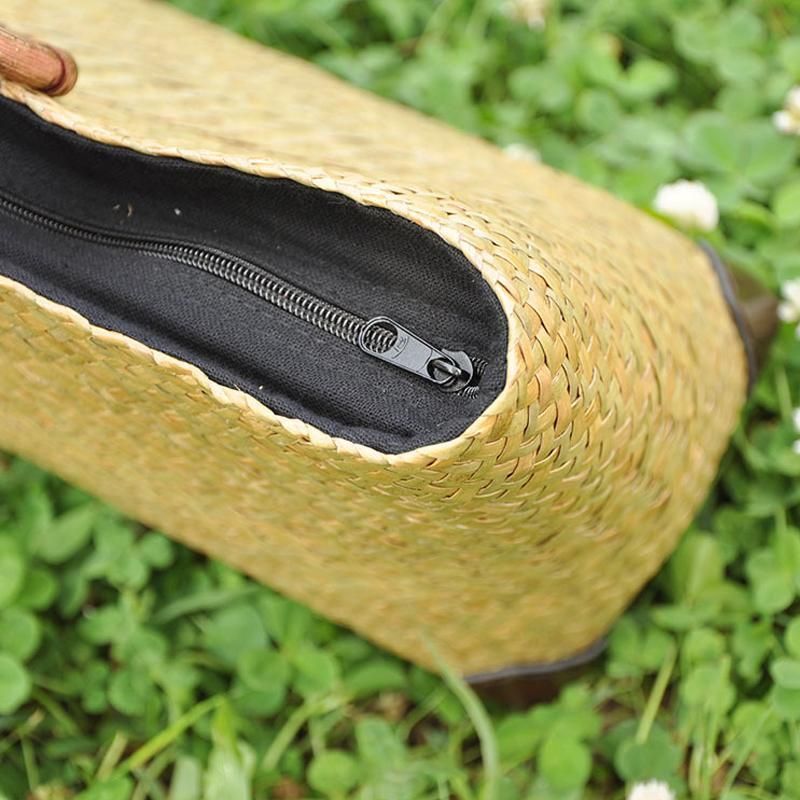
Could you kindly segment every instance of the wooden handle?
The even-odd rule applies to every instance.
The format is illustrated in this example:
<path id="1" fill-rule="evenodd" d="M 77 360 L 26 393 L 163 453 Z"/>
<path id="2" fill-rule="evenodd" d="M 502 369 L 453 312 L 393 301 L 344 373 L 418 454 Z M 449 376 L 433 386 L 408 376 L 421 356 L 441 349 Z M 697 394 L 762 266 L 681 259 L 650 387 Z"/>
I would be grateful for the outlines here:
<path id="1" fill-rule="evenodd" d="M 60 96 L 70 91 L 77 81 L 78 69 L 75 61 L 69 53 L 58 48 L 15 33 L 0 25 L 0 77 L 19 83 L 52 96 Z"/>

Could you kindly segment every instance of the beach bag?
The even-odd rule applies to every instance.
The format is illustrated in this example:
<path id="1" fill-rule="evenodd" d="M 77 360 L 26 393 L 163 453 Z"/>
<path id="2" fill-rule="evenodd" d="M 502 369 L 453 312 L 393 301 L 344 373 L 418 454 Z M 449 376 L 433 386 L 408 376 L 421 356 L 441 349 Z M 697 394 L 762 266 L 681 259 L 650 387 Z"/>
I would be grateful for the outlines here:
<path id="1" fill-rule="evenodd" d="M 0 80 L 0 446 L 52 471 L 143 523 L 243 571 L 411 661 L 433 668 L 445 662 L 472 680 L 572 663 L 595 652 L 604 633 L 669 554 L 708 492 L 746 397 L 749 357 L 733 295 L 719 261 L 661 221 L 581 182 L 350 86 L 320 70 L 161 4 L 142 0 L 0 0 L 0 24 L 32 40 L 5 37 Z"/>

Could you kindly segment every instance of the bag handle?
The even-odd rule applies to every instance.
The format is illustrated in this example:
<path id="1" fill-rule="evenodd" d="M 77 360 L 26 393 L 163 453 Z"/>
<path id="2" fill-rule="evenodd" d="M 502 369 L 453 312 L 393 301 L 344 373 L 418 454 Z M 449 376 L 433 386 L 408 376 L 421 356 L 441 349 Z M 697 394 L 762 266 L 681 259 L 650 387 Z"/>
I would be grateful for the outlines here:
<path id="1" fill-rule="evenodd" d="M 75 61 L 69 53 L 61 49 L 28 37 L 15 33 L 0 24 L 0 77 L 26 86 L 31 89 L 53 96 L 64 95 L 74 87 L 78 76 L 78 69 Z"/>

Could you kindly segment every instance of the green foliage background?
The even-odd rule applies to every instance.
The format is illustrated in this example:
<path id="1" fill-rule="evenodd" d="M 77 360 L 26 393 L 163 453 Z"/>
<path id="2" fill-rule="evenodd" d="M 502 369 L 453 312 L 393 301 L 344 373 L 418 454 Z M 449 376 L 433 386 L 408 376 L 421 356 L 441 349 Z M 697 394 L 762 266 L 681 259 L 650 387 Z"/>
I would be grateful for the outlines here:
<path id="1" fill-rule="evenodd" d="M 793 452 L 792 406 L 800 405 L 800 345 L 789 327 L 782 331 L 711 497 L 671 561 L 612 632 L 608 654 L 589 674 L 567 685 L 557 700 L 520 713 L 483 705 L 451 675 L 443 681 L 410 666 L 216 563 L 198 557 L 23 462 L 9 459 L 0 466 L 0 798 L 49 800 L 233 800 L 304 797 L 371 800 L 567 800 L 622 797 L 633 781 L 663 779 L 683 798 L 800 798 L 800 516 L 800 456 Z M 545 30 L 532 30 L 510 18 L 498 0 L 181 0 L 184 7 L 261 41 L 310 59 L 350 81 L 502 144 L 536 148 L 543 160 L 647 208 L 660 184 L 684 177 L 703 179 L 719 200 L 723 220 L 710 238 L 729 261 L 758 275 L 772 287 L 800 274 L 800 138 L 778 134 L 769 119 L 793 84 L 800 83 L 800 5 L 766 0 L 566 0 L 552 5 Z"/>

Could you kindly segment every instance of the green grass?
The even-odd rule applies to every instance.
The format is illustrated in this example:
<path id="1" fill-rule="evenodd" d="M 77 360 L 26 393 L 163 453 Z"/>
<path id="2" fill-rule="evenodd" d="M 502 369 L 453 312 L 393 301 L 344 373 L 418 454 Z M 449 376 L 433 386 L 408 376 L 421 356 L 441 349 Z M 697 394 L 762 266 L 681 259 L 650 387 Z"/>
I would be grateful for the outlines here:
<path id="1" fill-rule="evenodd" d="M 800 456 L 793 452 L 792 408 L 800 403 L 800 346 L 789 326 L 782 332 L 709 500 L 672 559 L 613 630 L 607 655 L 552 702 L 519 712 L 484 706 L 452 674 L 440 679 L 408 665 L 228 569 L 170 543 L 28 464 L 10 459 L 0 466 L 0 796 L 41 800 L 229 800 L 322 797 L 368 800 L 568 800 L 621 797 L 632 782 L 654 778 L 668 782 L 681 798 L 800 798 L 800 497 Z M 704 180 L 719 200 L 722 219 L 709 238 L 730 262 L 756 274 L 774 288 L 800 273 L 800 138 L 778 135 L 769 119 L 800 76 L 800 6 L 777 0 L 567 0 L 553 5 L 545 30 L 532 30 L 504 16 L 500 0 L 181 0 L 181 5 L 255 38 L 310 59 L 352 81 L 502 144 L 520 143 L 536 149 L 544 160 L 647 208 L 659 185 L 683 177 Z"/>

